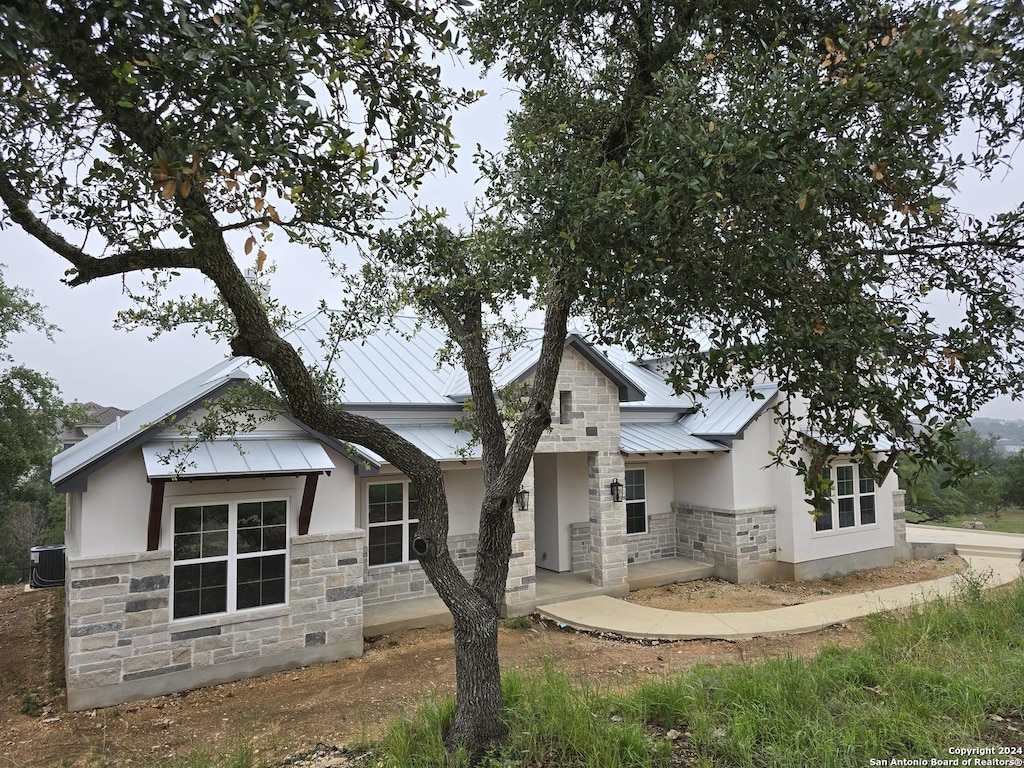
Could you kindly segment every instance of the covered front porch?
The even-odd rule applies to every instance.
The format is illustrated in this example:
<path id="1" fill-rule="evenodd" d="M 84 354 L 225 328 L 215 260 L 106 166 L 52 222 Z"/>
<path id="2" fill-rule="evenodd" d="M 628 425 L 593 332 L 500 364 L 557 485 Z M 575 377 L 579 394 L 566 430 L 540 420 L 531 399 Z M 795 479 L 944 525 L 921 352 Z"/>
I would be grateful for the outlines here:
<path id="1" fill-rule="evenodd" d="M 622 586 L 602 587 L 592 584 L 589 573 L 555 572 L 540 568 L 536 569 L 536 599 L 529 604 L 517 603 L 517 612 L 521 614 L 532 612 L 539 605 L 605 594 L 622 595 L 635 590 L 707 578 L 713 575 L 714 566 L 678 558 L 663 558 L 658 560 L 628 565 L 628 584 L 625 590 Z M 410 629 L 451 625 L 451 615 L 439 597 L 429 596 L 364 606 L 363 615 L 363 635 L 368 638 Z"/>

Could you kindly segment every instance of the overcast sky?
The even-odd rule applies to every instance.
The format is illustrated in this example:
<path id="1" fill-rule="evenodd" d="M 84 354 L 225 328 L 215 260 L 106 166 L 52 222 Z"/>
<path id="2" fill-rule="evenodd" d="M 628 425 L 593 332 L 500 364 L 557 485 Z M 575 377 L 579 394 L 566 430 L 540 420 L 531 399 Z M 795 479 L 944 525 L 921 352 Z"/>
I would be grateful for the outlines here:
<path id="1" fill-rule="evenodd" d="M 32 291 L 34 299 L 47 307 L 47 317 L 62 329 L 51 344 L 38 333 L 21 334 L 10 347 L 18 362 L 49 374 L 61 385 L 65 398 L 132 409 L 219 361 L 229 350 L 183 329 L 149 342 L 145 331 L 127 332 L 113 328 L 116 312 L 131 305 L 118 278 L 107 278 L 71 290 L 60 282 L 68 265 L 15 227 L 0 231 L 0 263 L 5 264 L 5 282 Z M 499 149 L 506 130 L 505 114 L 517 104 L 516 95 L 496 76 L 482 83 L 471 68 L 459 67 L 450 72 L 453 84 L 487 90 L 487 97 L 457 115 L 453 125 L 460 145 L 459 173 L 428 181 L 423 190 L 424 202 L 445 207 L 456 217 L 480 190 L 473 187 L 476 173 L 471 161 L 477 143 L 489 149 Z M 329 273 L 315 253 L 276 242 L 267 252 L 279 269 L 273 278 L 273 292 L 292 309 L 304 313 L 314 310 L 321 299 L 331 302 Z M 959 193 L 977 212 L 992 212 L 1009 201 L 1019 202 L 1024 196 L 1024 173 L 1019 172 L 993 184 L 963 184 Z M 997 418 L 1024 419 L 1024 404 L 1003 400 L 984 407 L 979 415 Z M 192 277 L 180 281 L 189 291 L 202 289 L 202 282 Z"/>

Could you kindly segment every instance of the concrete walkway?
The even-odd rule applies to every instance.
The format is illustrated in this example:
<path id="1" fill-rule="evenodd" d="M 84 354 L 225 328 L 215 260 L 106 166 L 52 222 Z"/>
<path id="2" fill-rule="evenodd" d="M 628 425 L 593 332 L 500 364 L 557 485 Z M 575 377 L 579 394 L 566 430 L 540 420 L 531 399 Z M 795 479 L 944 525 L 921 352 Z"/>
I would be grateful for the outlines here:
<path id="1" fill-rule="evenodd" d="M 737 640 L 755 637 L 810 632 L 877 612 L 901 608 L 952 593 L 957 575 L 931 581 L 842 596 L 793 606 L 754 612 L 720 613 L 716 614 L 672 611 L 642 606 L 604 595 L 539 606 L 537 610 L 543 617 L 577 629 L 613 633 L 624 637 L 671 640 L 692 639 L 718 639 Z M 989 587 L 999 586 L 1021 578 L 1021 559 L 1024 552 L 1024 536 L 915 526 L 908 530 L 908 540 L 932 543 L 951 543 L 976 573 L 985 574 L 991 569 L 991 577 L 985 584 Z"/>

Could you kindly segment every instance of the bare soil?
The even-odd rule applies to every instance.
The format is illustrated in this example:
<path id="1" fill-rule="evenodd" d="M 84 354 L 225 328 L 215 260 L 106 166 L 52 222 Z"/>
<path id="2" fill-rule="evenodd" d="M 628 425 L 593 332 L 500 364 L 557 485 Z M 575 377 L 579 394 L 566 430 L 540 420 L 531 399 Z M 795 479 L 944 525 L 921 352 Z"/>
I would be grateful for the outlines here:
<path id="1" fill-rule="evenodd" d="M 950 554 L 936 558 L 904 561 L 885 568 L 861 571 L 844 576 L 812 581 L 736 584 L 712 578 L 635 591 L 625 598 L 630 602 L 666 610 L 715 613 L 756 611 L 801 604 L 846 594 L 863 592 L 931 580 L 958 573 L 968 566 L 960 556 Z"/>
<path id="2" fill-rule="evenodd" d="M 144 766 L 197 749 L 224 751 L 248 742 L 257 749 L 257 764 L 270 765 L 285 757 L 314 750 L 318 744 L 357 746 L 374 740 L 390 720 L 412 710 L 427 696 L 451 694 L 454 687 L 454 656 L 450 630 L 418 630 L 377 638 L 365 645 L 363 657 L 93 711 L 67 713 L 64 686 L 61 590 L 25 592 L 22 587 L 0 587 L 0 768 L 56 766 Z M 866 635 L 858 622 L 806 634 L 735 642 L 717 641 L 642 643 L 563 630 L 535 620 L 527 629 L 501 629 L 498 643 L 503 665 L 535 669 L 549 660 L 583 683 L 614 688 L 664 676 L 702 664 L 750 663 L 784 655 L 814 657 L 825 645 L 858 646 Z M 886 569 L 883 576 L 858 575 L 814 584 L 742 585 L 704 582 L 636 592 L 632 599 L 682 610 L 752 610 L 780 605 L 776 601 L 828 597 L 818 591 L 860 591 L 943 575 L 963 565 L 951 556 L 943 563 Z M 324 765 L 343 764 L 334 751 L 326 748 Z"/>

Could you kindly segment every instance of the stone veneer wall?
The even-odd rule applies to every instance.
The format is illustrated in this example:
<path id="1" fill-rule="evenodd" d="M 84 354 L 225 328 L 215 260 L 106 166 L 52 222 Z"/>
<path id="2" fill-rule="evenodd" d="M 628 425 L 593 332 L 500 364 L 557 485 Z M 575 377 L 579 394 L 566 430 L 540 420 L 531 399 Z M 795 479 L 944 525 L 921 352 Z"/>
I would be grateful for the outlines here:
<path id="1" fill-rule="evenodd" d="M 590 549 L 591 545 L 591 525 L 589 522 L 570 524 L 571 564 L 571 572 L 576 573 L 590 573 L 591 567 Z"/>
<path id="2" fill-rule="evenodd" d="M 905 494 L 904 490 L 895 490 L 892 495 L 892 504 L 894 524 L 894 553 L 897 560 L 911 559 L 912 555 L 912 547 L 907 542 Z"/>
<path id="3" fill-rule="evenodd" d="M 119 556 L 67 560 L 66 672 L 69 710 L 110 705 L 310 664 L 362 655 L 363 533 L 353 531 L 297 537 L 290 539 L 289 604 L 230 614 L 169 622 L 171 553 L 167 550 Z"/>
<path id="4" fill-rule="evenodd" d="M 647 533 L 627 535 L 627 564 L 644 563 L 666 558 L 676 557 L 677 552 L 676 513 L 672 511 L 658 514 L 649 514 L 647 521 Z"/>
<path id="5" fill-rule="evenodd" d="M 715 565 L 715 575 L 721 578 L 740 583 L 775 577 L 777 566 L 777 542 L 774 506 L 740 510 L 709 509 L 673 502 L 672 506 L 677 516 L 677 551 L 679 557 Z"/>
<path id="6" fill-rule="evenodd" d="M 417 561 L 383 566 L 372 566 L 367 569 L 363 597 L 364 604 L 373 605 L 406 599 L 437 595 L 431 583 Z M 474 572 L 478 535 L 474 533 L 448 537 L 449 549 L 456 564 L 465 577 L 471 580 Z"/>
<path id="7" fill-rule="evenodd" d="M 516 616 L 532 611 L 536 604 L 536 552 L 534 515 L 536 499 L 533 474 L 532 462 L 522 482 L 522 488 L 530 494 L 531 501 L 527 510 L 520 510 L 517 504 L 513 503 L 513 516 L 514 528 L 511 545 L 512 548 L 506 582 L 506 592 L 504 600 L 504 611 L 507 616 Z"/>

